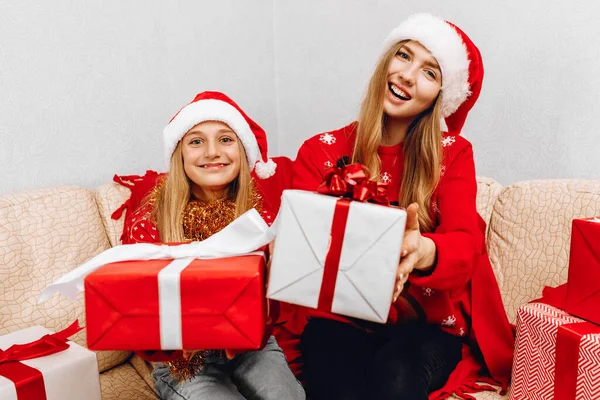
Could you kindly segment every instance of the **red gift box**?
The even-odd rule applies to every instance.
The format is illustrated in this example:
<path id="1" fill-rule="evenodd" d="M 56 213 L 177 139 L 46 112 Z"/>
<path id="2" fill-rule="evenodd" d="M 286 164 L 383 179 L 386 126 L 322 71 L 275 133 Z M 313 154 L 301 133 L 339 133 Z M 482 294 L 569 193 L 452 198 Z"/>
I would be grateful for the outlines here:
<path id="1" fill-rule="evenodd" d="M 566 301 L 564 309 L 571 314 L 600 325 L 600 219 L 596 218 L 573 219 L 567 290 Z"/>
<path id="2" fill-rule="evenodd" d="M 260 349 L 265 329 L 265 262 L 263 253 L 224 258 L 131 261 L 106 264 L 85 277 L 85 292 L 88 348 L 95 350 L 130 350 L 225 349 Z M 165 274 L 169 269 L 175 267 L 175 274 Z"/>
<path id="3" fill-rule="evenodd" d="M 575 317 L 559 309 L 543 303 L 532 303 L 518 308 L 517 334 L 511 386 L 511 400 L 541 399 L 571 400 L 600 399 L 600 327 Z"/>

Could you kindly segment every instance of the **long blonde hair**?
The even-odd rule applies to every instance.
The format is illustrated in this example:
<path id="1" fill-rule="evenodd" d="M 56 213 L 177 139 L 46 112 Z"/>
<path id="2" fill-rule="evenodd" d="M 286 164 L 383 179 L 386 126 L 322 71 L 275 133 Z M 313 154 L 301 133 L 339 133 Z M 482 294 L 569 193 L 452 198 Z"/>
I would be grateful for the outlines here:
<path id="1" fill-rule="evenodd" d="M 400 205 L 406 207 L 415 201 L 419 206 L 418 216 L 421 232 L 427 232 L 432 231 L 434 222 L 431 216 L 431 198 L 439 181 L 442 156 L 440 118 L 441 118 L 439 94 L 433 105 L 414 120 L 409 128 L 403 144 L 405 159 L 401 187 L 398 197 Z M 391 60 L 407 41 L 402 41 L 390 49 L 380 60 L 370 80 L 367 91 L 359 112 L 357 131 L 352 160 L 368 167 L 371 172 L 373 180 L 378 180 L 381 172 L 381 160 L 377 151 L 382 142 L 384 131 L 384 125 L 387 117 L 384 112 L 383 100 L 387 86 L 388 70 Z"/>
<path id="2" fill-rule="evenodd" d="M 191 181 L 187 176 L 184 169 L 182 151 L 182 140 L 177 145 L 171 157 L 169 174 L 159 185 L 155 194 L 151 217 L 157 227 L 162 242 L 185 242 L 183 227 L 183 213 L 191 197 Z M 237 178 L 229 184 L 226 191 L 228 199 L 235 202 L 236 208 L 235 216 L 239 216 L 253 207 L 253 183 L 244 147 L 238 138 L 238 145 L 240 153 L 240 170 Z"/>

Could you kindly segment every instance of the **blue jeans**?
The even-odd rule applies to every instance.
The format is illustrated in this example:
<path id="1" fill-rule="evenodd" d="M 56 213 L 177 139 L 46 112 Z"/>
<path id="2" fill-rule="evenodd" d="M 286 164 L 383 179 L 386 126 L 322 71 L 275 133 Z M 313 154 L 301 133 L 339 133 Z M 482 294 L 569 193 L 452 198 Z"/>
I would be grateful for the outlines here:
<path id="1" fill-rule="evenodd" d="M 153 374 L 156 389 L 163 400 L 256 400 L 305 400 L 305 392 L 288 367 L 284 354 L 272 335 L 263 350 L 257 351 L 252 351 L 239 354 L 232 360 L 222 363 L 207 362 L 205 369 L 191 380 L 180 382 L 173 379 L 166 365 L 161 364 L 154 369 Z"/>
<path id="2" fill-rule="evenodd" d="M 383 324 L 374 332 L 368 332 L 346 323 L 313 317 L 308 323 L 301 337 L 300 345 L 304 360 L 303 376 L 306 381 L 308 395 L 314 400 L 396 400 L 400 399 L 415 400 L 427 400 L 429 393 L 443 386 L 461 358 L 462 339 L 442 331 L 436 326 L 419 323 L 392 326 Z"/>

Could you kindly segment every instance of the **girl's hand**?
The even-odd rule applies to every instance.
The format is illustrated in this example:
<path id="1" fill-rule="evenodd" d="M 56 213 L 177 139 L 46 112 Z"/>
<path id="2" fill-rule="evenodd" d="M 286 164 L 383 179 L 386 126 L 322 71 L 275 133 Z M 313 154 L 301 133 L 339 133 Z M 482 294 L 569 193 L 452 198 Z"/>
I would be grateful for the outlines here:
<path id="1" fill-rule="evenodd" d="M 432 240 L 421 235 L 417 212 L 418 210 L 418 203 L 412 203 L 407 208 L 407 219 L 402 246 L 400 262 L 398 266 L 396 280 L 396 286 L 392 301 L 395 302 L 402 291 L 410 273 L 415 269 L 425 272 L 430 270 L 435 263 L 436 249 L 434 242 Z"/>
<path id="2" fill-rule="evenodd" d="M 226 357 L 228 360 L 232 360 L 238 353 L 242 353 L 241 352 L 237 350 L 225 349 L 225 353 Z"/>
<path id="3" fill-rule="evenodd" d="M 183 350 L 183 358 L 187 360 L 191 359 L 192 358 L 194 354 L 198 352 L 198 350 Z"/>

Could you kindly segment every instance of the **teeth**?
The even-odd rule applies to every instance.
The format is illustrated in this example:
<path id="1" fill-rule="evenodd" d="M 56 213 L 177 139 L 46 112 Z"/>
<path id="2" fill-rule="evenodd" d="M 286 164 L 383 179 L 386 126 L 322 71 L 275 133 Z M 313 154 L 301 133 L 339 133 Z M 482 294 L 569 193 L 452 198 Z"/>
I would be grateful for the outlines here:
<path id="1" fill-rule="evenodd" d="M 392 84 L 391 83 L 390 88 L 395 95 L 401 97 L 405 99 L 407 99 L 409 98 L 408 94 L 403 91 L 394 85 Z"/>

